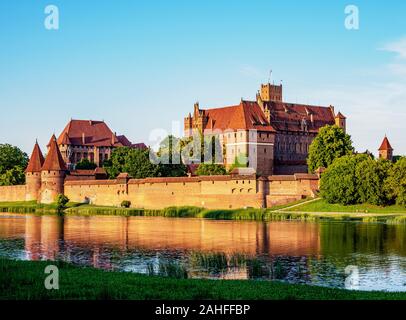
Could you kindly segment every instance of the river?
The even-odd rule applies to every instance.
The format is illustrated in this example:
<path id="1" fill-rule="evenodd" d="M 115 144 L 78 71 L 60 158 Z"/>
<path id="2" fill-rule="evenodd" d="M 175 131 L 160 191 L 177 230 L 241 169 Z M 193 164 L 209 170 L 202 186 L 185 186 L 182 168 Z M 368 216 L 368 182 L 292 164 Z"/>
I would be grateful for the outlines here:
<path id="1" fill-rule="evenodd" d="M 101 216 L 85 217 L 67 217 L 0 214 L 0 256 L 25 260 L 62 260 L 76 264 L 106 269 L 173 276 L 185 276 L 191 278 L 278 280 L 293 283 L 303 283 L 331 287 L 367 290 L 406 291 L 406 224 L 390 225 L 378 223 L 280 221 L 270 222 L 242 221 L 227 221 L 180 218 Z"/>

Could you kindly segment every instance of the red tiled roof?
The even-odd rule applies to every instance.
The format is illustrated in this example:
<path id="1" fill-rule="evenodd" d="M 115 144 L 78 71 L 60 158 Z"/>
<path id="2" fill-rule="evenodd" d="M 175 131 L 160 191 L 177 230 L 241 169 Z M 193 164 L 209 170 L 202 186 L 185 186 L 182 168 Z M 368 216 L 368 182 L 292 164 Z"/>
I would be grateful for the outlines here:
<path id="1" fill-rule="evenodd" d="M 264 114 L 259 106 L 256 102 L 246 101 L 242 101 L 239 105 L 213 109 L 204 110 L 204 113 L 208 121 L 205 129 L 216 130 L 245 130 L 256 129 L 260 131 L 270 131 L 275 132 L 273 126 L 269 124 Z"/>
<path id="2" fill-rule="evenodd" d="M 318 132 L 320 128 L 326 125 L 334 125 L 335 123 L 334 115 L 332 109 L 328 107 L 317 106 L 287 103 L 272 101 L 266 103 L 271 111 L 271 124 L 279 131 L 303 131 L 302 126 L 302 122 L 305 121 L 307 125 L 307 130 L 310 132 Z"/>
<path id="3" fill-rule="evenodd" d="M 390 143 L 387 137 L 385 135 L 385 137 L 379 149 L 379 151 L 384 151 L 393 150 L 393 148 L 392 148 Z"/>
<path id="4" fill-rule="evenodd" d="M 62 138 L 60 140 L 60 144 L 69 145 L 73 143 L 71 142 L 67 133 L 68 132 L 64 132 L 62 135 Z M 58 141 L 59 143 L 59 140 Z"/>
<path id="5" fill-rule="evenodd" d="M 320 128 L 328 124 L 331 125 L 335 124 L 335 117 L 331 108 L 318 106 L 295 104 L 274 101 L 268 102 L 264 102 L 266 107 L 271 111 L 271 120 L 269 123 L 259 104 L 253 101 L 242 101 L 239 105 L 221 108 L 201 110 L 207 118 L 207 123 L 205 129 L 214 130 L 218 129 L 223 131 L 228 129 L 235 130 L 252 130 L 276 132 L 277 131 L 303 131 L 305 122 L 308 131 L 317 133 Z"/>
<path id="6" fill-rule="evenodd" d="M 94 176 L 95 172 L 95 170 L 79 169 L 77 170 L 71 170 L 70 173 L 71 176 Z"/>
<path id="7" fill-rule="evenodd" d="M 134 148 L 144 150 L 148 149 L 148 147 L 143 143 L 135 143 L 137 144 L 132 144 L 131 147 Z"/>
<path id="8" fill-rule="evenodd" d="M 125 135 L 119 135 L 121 136 L 117 136 L 118 141 L 124 146 L 129 147 L 133 146 L 132 145 L 132 144 Z"/>
<path id="9" fill-rule="evenodd" d="M 66 170 L 66 166 L 59 149 L 57 143 L 57 141 L 55 135 L 52 136 L 49 146 L 49 151 L 44 163 L 42 167 L 42 171 L 64 171 Z"/>
<path id="10" fill-rule="evenodd" d="M 41 169 L 44 163 L 44 158 L 40 148 L 38 144 L 38 142 L 36 142 L 31 156 L 27 167 L 25 171 L 26 172 L 41 172 Z"/>
<path id="11" fill-rule="evenodd" d="M 340 112 L 335 116 L 338 118 L 342 119 L 346 119 L 346 117 Z"/>
<path id="12" fill-rule="evenodd" d="M 108 147 L 116 146 L 114 147 L 123 146 L 124 144 L 120 142 L 118 138 L 110 129 L 104 121 L 80 120 L 71 120 L 64 129 L 58 139 L 58 145 L 64 144 L 81 145 L 89 146 Z"/>
<path id="13" fill-rule="evenodd" d="M 100 167 L 98 167 L 94 170 L 94 174 L 100 174 L 98 175 L 103 174 L 107 174 L 107 173 L 105 169 Z"/>

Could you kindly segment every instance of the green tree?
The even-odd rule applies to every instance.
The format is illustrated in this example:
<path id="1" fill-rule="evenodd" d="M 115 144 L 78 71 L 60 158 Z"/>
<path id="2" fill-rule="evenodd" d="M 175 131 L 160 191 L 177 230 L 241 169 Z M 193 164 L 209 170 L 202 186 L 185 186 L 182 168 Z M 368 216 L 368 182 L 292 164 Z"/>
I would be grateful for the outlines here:
<path id="1" fill-rule="evenodd" d="M 78 170 L 93 170 L 97 168 L 97 165 L 93 162 L 92 162 L 87 159 L 84 159 L 82 160 L 76 164 L 75 168 Z"/>
<path id="2" fill-rule="evenodd" d="M 25 176 L 24 171 L 28 164 L 28 158 L 27 154 L 22 151 L 17 147 L 6 144 L 0 144 L 0 185 L 11 185 L 24 184 L 25 180 Z"/>
<path id="3" fill-rule="evenodd" d="M 248 159 L 247 155 L 243 154 L 239 154 L 241 155 L 236 156 L 232 165 L 230 166 L 229 170 L 230 174 L 235 168 L 246 168 L 248 165 Z"/>
<path id="4" fill-rule="evenodd" d="M 377 205 L 387 205 L 389 202 L 387 193 L 385 190 L 385 182 L 388 176 L 388 174 L 392 165 L 390 161 L 379 159 L 377 161 L 370 157 L 357 164 L 355 173 L 355 177 L 357 181 L 358 187 L 357 192 L 359 196 L 359 203 L 367 203 Z"/>
<path id="5" fill-rule="evenodd" d="M 226 174 L 226 170 L 224 166 L 224 165 L 219 164 L 205 163 L 201 163 L 198 167 L 196 171 L 196 174 L 200 176 L 220 175 L 224 175 Z"/>
<path id="6" fill-rule="evenodd" d="M 313 172 L 321 167 L 327 168 L 336 159 L 343 156 L 352 154 L 354 151 L 352 144 L 351 137 L 340 128 L 334 125 L 332 126 L 328 125 L 320 129 L 319 133 L 310 146 L 309 151 L 309 155 L 307 161 L 309 169 L 309 172 Z"/>
<path id="7" fill-rule="evenodd" d="M 204 135 L 200 132 L 195 132 L 193 136 L 185 138 L 179 141 L 180 146 L 180 150 L 183 160 L 187 163 L 205 163 L 209 162 L 214 163 L 221 163 L 224 157 L 221 144 L 220 143 L 218 135 Z"/>
<path id="8" fill-rule="evenodd" d="M 4 174 L 0 174 L 0 186 L 21 185 L 25 183 L 25 173 L 23 168 L 19 166 L 16 166 L 11 169 L 7 170 Z"/>
<path id="9" fill-rule="evenodd" d="M 390 168 L 388 176 L 385 183 L 385 188 L 388 193 L 389 199 L 396 202 L 399 205 L 406 206 L 406 158 L 402 157 Z"/>
<path id="10" fill-rule="evenodd" d="M 181 152 L 181 140 L 177 138 L 172 135 L 170 135 L 160 142 L 160 147 L 157 155 L 161 161 L 159 165 L 159 175 L 165 177 L 178 177 L 187 175 L 187 168 L 182 161 Z"/>
<path id="11" fill-rule="evenodd" d="M 359 182 L 356 176 L 356 167 L 362 162 L 370 159 L 367 155 L 363 154 L 357 155 L 349 155 L 338 158 L 331 164 L 321 178 L 320 185 L 321 196 L 330 203 L 338 203 L 346 205 L 361 203 L 360 193 L 358 192 L 359 188 Z"/>
<path id="12" fill-rule="evenodd" d="M 150 177 L 154 177 L 159 176 L 159 165 L 155 164 L 150 161 L 149 153 L 149 149 L 145 150 L 136 149 L 127 147 L 120 147 L 115 149 L 112 153 L 111 160 L 111 166 L 106 166 L 105 168 L 110 178 L 115 178 L 120 173 L 126 172 L 132 177 L 138 179 Z"/>
<path id="13" fill-rule="evenodd" d="M 126 159 L 127 156 L 130 151 L 130 148 L 126 147 L 121 147 L 114 149 L 111 156 L 109 160 L 104 161 L 103 166 L 105 169 L 110 178 L 113 179 L 117 177 L 120 173 L 125 172 L 124 170 Z"/>
<path id="14" fill-rule="evenodd" d="M 66 207 L 66 204 L 69 202 L 69 198 L 62 194 L 58 194 L 58 195 L 56 199 L 57 210 L 60 214 Z"/>

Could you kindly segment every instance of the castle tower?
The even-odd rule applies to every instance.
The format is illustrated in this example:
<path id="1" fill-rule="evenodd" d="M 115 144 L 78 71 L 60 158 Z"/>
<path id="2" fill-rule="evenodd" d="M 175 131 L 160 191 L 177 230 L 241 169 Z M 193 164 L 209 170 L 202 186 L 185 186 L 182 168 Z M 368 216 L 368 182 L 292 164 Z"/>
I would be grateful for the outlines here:
<path id="1" fill-rule="evenodd" d="M 385 135 L 385 137 L 379 149 L 379 158 L 391 161 L 393 160 L 393 149 L 390 144 L 388 139 Z"/>
<path id="2" fill-rule="evenodd" d="M 49 151 L 41 170 L 41 191 L 40 202 L 48 204 L 54 202 L 58 194 L 63 194 L 64 190 L 64 182 L 66 169 L 66 165 L 63 159 L 57 144 L 57 140 L 54 134 L 49 144 Z"/>
<path id="3" fill-rule="evenodd" d="M 341 128 L 346 132 L 346 118 L 341 112 L 337 112 L 339 113 L 335 116 L 335 122 L 336 126 L 340 127 Z"/>
<path id="4" fill-rule="evenodd" d="M 282 85 L 272 85 L 269 83 L 265 84 L 262 84 L 260 90 L 260 97 L 262 101 L 267 102 L 274 101 L 278 102 L 282 102 L 283 98 L 282 94 L 283 90 Z"/>
<path id="5" fill-rule="evenodd" d="M 26 181 L 26 201 L 37 201 L 39 197 L 39 193 L 41 188 L 41 169 L 44 163 L 44 158 L 40 148 L 37 141 L 36 142 L 29 162 L 27 167 L 25 171 Z"/>

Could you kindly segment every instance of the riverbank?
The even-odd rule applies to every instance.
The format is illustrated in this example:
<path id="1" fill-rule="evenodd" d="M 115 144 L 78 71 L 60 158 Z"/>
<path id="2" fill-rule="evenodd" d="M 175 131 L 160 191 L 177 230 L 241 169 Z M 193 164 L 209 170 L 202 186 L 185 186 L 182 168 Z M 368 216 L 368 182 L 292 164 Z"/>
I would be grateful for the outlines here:
<path id="1" fill-rule="evenodd" d="M 331 204 L 327 203 L 324 199 L 316 199 L 313 201 L 309 201 L 295 205 L 290 206 L 283 209 L 285 211 L 300 212 L 337 213 L 362 213 L 385 214 L 406 214 L 406 208 L 398 205 L 384 206 L 380 206 L 367 204 L 347 205 L 335 204 Z"/>
<path id="2" fill-rule="evenodd" d="M 144 275 L 122 272 L 110 272 L 88 267 L 84 268 L 61 262 L 29 261 L 17 261 L 0 258 L 0 299 L 37 300 L 61 300 L 76 299 L 97 300 L 101 299 L 124 300 L 158 300 L 162 299 L 173 300 L 190 300 L 201 299 L 236 300 L 240 299 L 253 300 L 389 300 L 406 300 L 406 293 L 365 292 L 326 288 L 304 285 L 297 285 L 278 282 L 247 280 L 218 280 L 178 279 Z M 45 290 L 44 285 L 45 275 L 44 270 L 48 264 L 59 266 L 59 290 Z"/>
<path id="3" fill-rule="evenodd" d="M 195 207 L 171 207 L 157 210 L 149 209 L 125 208 L 112 207 L 73 203 L 68 203 L 66 208 L 63 212 L 58 213 L 54 204 L 46 205 L 27 202 L 0 203 L 0 212 L 6 213 L 35 214 L 55 214 L 79 216 L 93 216 L 102 215 L 125 216 L 152 216 L 186 218 L 199 218 L 221 220 L 274 221 L 294 220 L 309 221 L 319 221 L 323 220 L 336 221 L 350 221 L 373 222 L 396 223 L 406 223 L 406 208 L 395 206 L 382 207 L 367 205 L 345 206 L 327 203 L 321 199 L 305 200 L 269 209 L 261 209 L 249 208 L 222 210 L 211 210 Z"/>

